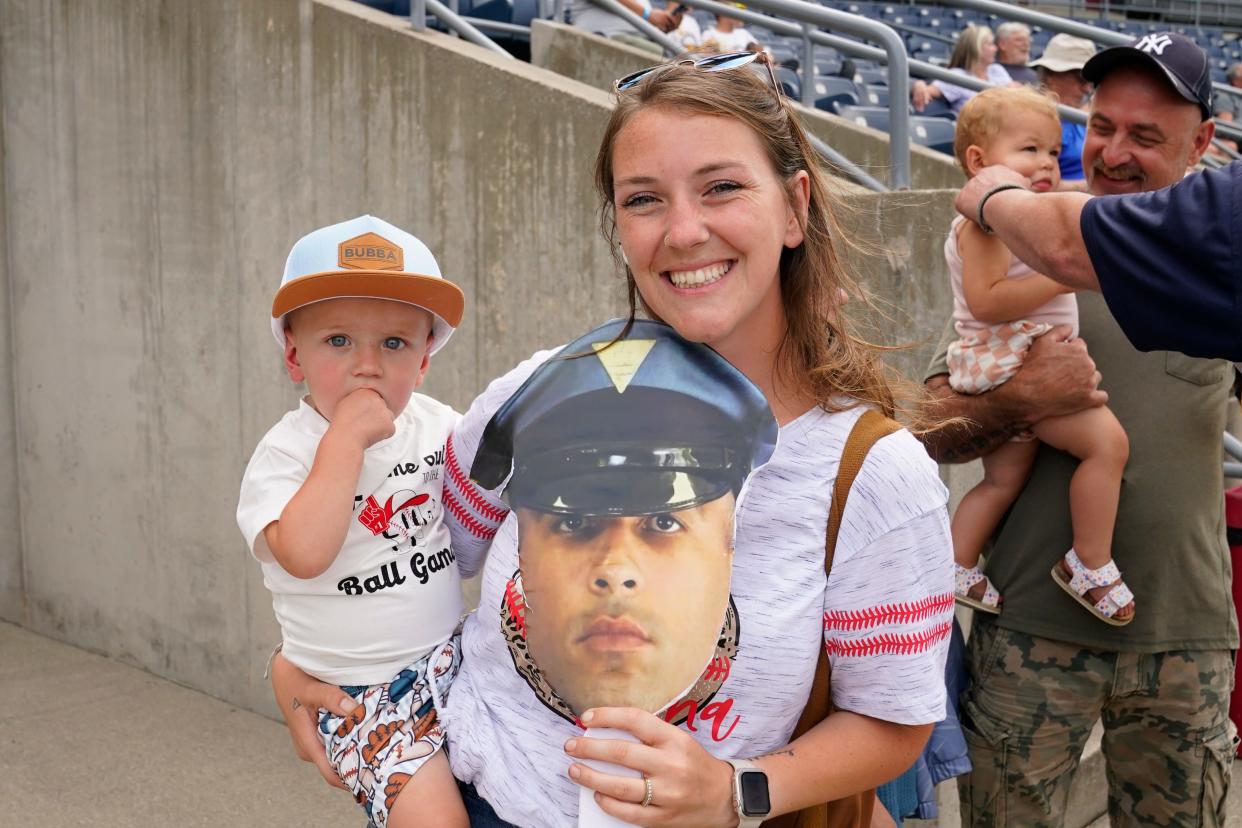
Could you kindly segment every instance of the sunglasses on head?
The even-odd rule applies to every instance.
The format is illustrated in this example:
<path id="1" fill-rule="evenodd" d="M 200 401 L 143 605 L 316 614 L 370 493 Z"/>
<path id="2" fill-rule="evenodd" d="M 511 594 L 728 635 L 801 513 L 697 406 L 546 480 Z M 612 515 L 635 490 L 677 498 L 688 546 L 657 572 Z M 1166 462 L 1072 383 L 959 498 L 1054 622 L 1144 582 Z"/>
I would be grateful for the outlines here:
<path id="1" fill-rule="evenodd" d="M 776 77 L 771 57 L 765 51 L 744 51 L 713 55 L 697 59 L 684 59 L 669 63 L 660 64 L 646 68 L 619 78 L 613 83 L 617 92 L 623 92 L 635 87 L 651 74 L 669 65 L 689 66 L 709 72 L 718 72 L 731 70 L 746 66 L 756 62 L 762 63 L 767 69 L 768 78 L 779 97 L 782 92 L 782 87 Z"/>

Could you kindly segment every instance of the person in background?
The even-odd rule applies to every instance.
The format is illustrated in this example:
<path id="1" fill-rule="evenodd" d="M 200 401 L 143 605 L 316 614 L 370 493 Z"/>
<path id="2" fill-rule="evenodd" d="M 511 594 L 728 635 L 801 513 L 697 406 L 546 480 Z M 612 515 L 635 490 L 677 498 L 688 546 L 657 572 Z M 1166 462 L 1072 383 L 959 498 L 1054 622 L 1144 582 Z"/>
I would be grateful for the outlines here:
<path id="1" fill-rule="evenodd" d="M 1074 544 L 1051 572 L 1058 584 L 1095 616 L 1110 624 L 1127 625 L 1134 616 L 1133 598 L 1111 557 L 1113 526 L 1128 447 L 1124 431 L 1109 408 L 1102 406 L 1034 422 L 1030 435 L 1019 435 L 982 456 L 984 479 L 963 496 L 952 518 L 957 601 L 984 612 L 1001 613 L 1000 596 L 978 566 L 985 544 L 1026 485 L 1042 443 L 1068 453 L 1080 460 L 1069 489 Z M 944 247 L 955 298 L 953 321 L 958 338 L 948 346 L 949 385 L 960 394 L 983 395 L 1003 385 L 1019 371 L 1033 342 L 1060 324 L 1077 333 L 1078 305 L 1065 287 L 1031 270 L 999 241 L 962 216 L 955 219 Z M 989 165 L 1004 164 L 1032 178 L 1035 192 L 1051 192 L 1058 183 L 1059 119 L 1052 99 L 1029 87 L 985 90 L 966 104 L 956 125 L 955 152 L 963 171 L 972 178 Z"/>
<path id="2" fill-rule="evenodd" d="M 1071 287 L 1101 292 L 1129 340 L 1138 350 L 1175 350 L 1191 356 L 1223 358 L 1242 364 L 1242 327 L 1238 323 L 1238 308 L 1242 306 L 1242 259 L 1235 247 L 1242 234 L 1242 162 L 1193 174 L 1168 188 L 1103 200 L 1078 193 L 1035 194 L 1026 191 L 1028 178 L 1000 164 L 984 170 L 958 193 L 954 205 L 966 218 L 985 221 L 1005 243 L 1044 274 Z"/>
<path id="3" fill-rule="evenodd" d="M 995 41 L 991 30 L 984 26 L 968 25 L 958 36 L 947 67 L 951 71 L 999 86 L 1016 85 L 1003 67 L 993 61 L 997 52 Z M 912 88 L 912 101 L 915 111 L 922 112 L 933 99 L 943 99 L 956 115 L 967 101 L 975 95 L 976 91 L 938 80 L 929 83 L 918 79 Z"/>
<path id="4" fill-rule="evenodd" d="M 1041 57 L 1030 64 L 1037 73 L 1039 86 L 1056 95 L 1060 104 L 1086 112 L 1091 85 L 1082 74 L 1083 65 L 1095 54 L 1095 44 L 1090 40 L 1062 33 L 1055 36 L 1050 40 Z M 1086 134 L 1086 125 L 1062 119 L 1062 145 L 1058 160 L 1061 172 L 1061 189 L 1085 191 L 1086 185 L 1082 164 L 1082 149 Z"/>
<path id="5" fill-rule="evenodd" d="M 995 32 L 997 51 L 996 62 L 1004 68 L 1014 82 L 1028 85 L 1037 85 L 1037 76 L 1030 63 L 1031 32 L 1028 26 L 1020 22 L 1010 21 L 999 25 Z"/>
<path id="6" fill-rule="evenodd" d="M 755 38 L 738 19 L 722 15 L 717 15 L 715 25 L 702 34 L 701 50 L 708 53 L 725 53 L 747 51 L 761 51 L 762 47 L 757 42 Z M 735 8 L 746 9 L 745 5 L 741 3 L 731 3 Z"/>
<path id="7" fill-rule="evenodd" d="M 571 24 L 592 33 L 661 55 L 663 51 L 660 46 L 649 39 L 622 17 L 604 9 L 589 0 L 568 0 L 568 19 Z M 618 0 L 622 5 L 664 32 L 670 32 L 679 27 L 680 18 L 666 9 L 653 9 L 650 0 Z"/>
<path id="8" fill-rule="evenodd" d="M 680 42 L 683 48 L 688 51 L 699 51 L 701 47 L 703 38 L 701 27 L 699 23 L 689 11 L 687 7 L 680 4 L 680 0 L 667 0 L 665 11 L 679 23 L 676 29 L 670 31 L 670 35 Z"/>
<path id="9" fill-rule="evenodd" d="M 967 647 L 972 683 L 962 698 L 963 724 L 974 768 L 960 785 L 963 825 L 1061 825 L 1081 752 L 1095 723 L 1103 722 L 1107 779 L 1077 784 L 1107 789 L 1111 825 L 1223 825 L 1236 737 L 1227 712 L 1239 632 L 1230 590 L 1231 561 L 1225 540 L 1220 445 L 1234 373 L 1228 363 L 1173 352 L 1139 353 L 1129 342 L 1099 295 L 1079 294 L 1080 341 L 1057 329 L 1036 341 L 1018 374 L 994 391 L 971 397 L 950 390 L 942 356 L 928 369 L 928 389 L 943 401 L 938 413 L 970 422 L 924 438 L 933 458 L 962 463 L 1045 417 L 1107 404 L 1127 431 L 1131 448 L 1111 547 L 1141 608 L 1126 627 L 1107 626 L 1069 609 L 1068 599 L 1031 560 L 1054 562 L 1071 538 L 1066 494 L 1077 463 L 1066 453 L 1041 448 L 1030 479 L 996 533 L 987 559 L 987 574 L 1007 598 L 1000 616 L 975 615 Z M 1203 156 L 1213 132 L 1207 55 L 1191 41 L 1173 32 L 1160 32 L 1096 54 L 1083 69 L 1095 86 L 1083 159 L 1092 194 L 1117 196 L 1090 201 L 1107 209 L 1140 193 L 1171 186 Z M 1159 237 L 1142 224 L 1128 228 L 1109 221 L 1116 213 L 1083 225 L 1086 235 L 1099 230 L 1124 261 L 1126 274 L 1168 268 L 1187 241 Z M 1082 200 L 1077 193 L 1025 194 L 1028 209 L 1045 199 Z M 1156 218 L 1179 228 L 1203 219 L 1202 208 L 1194 214 Z M 1047 273 L 1023 248 L 1011 246 L 1019 258 Z M 1055 235 L 1038 239 L 1035 249 L 1056 247 Z M 1152 318 L 1170 312 L 1162 305 L 1141 310 Z M 1228 241 L 1197 253 L 1209 255 L 1232 246 Z M 1179 279 L 1194 280 L 1194 264 Z M 1041 410 L 1021 416 L 1027 405 Z"/>
<path id="10" fill-rule="evenodd" d="M 1218 93 L 1213 96 L 1213 113 L 1216 118 L 1225 122 L 1242 124 L 1242 95 L 1236 95 L 1228 93 Z M 1242 63 L 1235 63 L 1229 67 L 1226 76 L 1227 84 L 1242 91 Z M 1235 151 L 1239 149 L 1236 141 L 1220 138 L 1221 143 Z"/>

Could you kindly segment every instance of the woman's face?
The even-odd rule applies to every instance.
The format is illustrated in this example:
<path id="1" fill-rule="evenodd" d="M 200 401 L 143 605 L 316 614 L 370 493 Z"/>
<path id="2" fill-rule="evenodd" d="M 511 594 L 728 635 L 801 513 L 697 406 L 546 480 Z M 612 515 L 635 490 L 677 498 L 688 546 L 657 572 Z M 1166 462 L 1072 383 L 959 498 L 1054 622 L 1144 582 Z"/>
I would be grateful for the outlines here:
<path id="1" fill-rule="evenodd" d="M 980 43 L 980 52 L 977 66 L 981 67 L 986 70 L 987 66 L 994 62 L 997 52 L 994 36 L 990 34 L 984 36 Z"/>
<path id="2" fill-rule="evenodd" d="M 785 328 L 778 269 L 782 249 L 799 245 L 804 238 L 799 219 L 806 215 L 809 186 L 807 174 L 801 171 L 792 179 L 793 205 L 764 152 L 758 138 L 746 125 L 732 118 L 684 113 L 664 107 L 650 107 L 635 115 L 616 137 L 612 161 L 618 237 L 641 295 L 651 311 L 687 339 L 708 344 L 727 357 L 739 347 L 754 347 L 778 341 Z"/>

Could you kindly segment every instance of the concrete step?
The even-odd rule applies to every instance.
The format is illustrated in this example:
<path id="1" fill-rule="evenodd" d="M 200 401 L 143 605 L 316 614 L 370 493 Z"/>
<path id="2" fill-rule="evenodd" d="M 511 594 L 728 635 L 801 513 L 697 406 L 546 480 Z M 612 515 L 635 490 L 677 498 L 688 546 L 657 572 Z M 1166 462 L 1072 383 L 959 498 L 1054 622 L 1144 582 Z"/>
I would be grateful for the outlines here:
<path id="1" fill-rule="evenodd" d="M 310 828 L 333 828 L 364 825 L 366 816 L 347 793 L 328 787 L 313 767 L 297 760 L 283 725 L 120 663 L 0 622 L 0 811 L 0 826 L 104 826 L 108 828 L 206 828 L 295 825 Z"/>

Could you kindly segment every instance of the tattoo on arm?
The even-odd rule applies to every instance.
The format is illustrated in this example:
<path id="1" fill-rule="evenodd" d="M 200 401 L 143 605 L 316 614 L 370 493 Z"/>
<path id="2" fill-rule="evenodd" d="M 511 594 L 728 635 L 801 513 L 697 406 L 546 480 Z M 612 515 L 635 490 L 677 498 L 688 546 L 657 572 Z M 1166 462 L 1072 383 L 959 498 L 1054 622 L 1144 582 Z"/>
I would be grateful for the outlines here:
<path id="1" fill-rule="evenodd" d="M 763 755 L 759 758 L 763 758 L 779 756 L 787 756 L 792 758 L 796 755 L 792 748 L 786 748 L 786 749 L 770 752 Z"/>
<path id="2" fill-rule="evenodd" d="M 1020 427 L 1008 426 L 1003 428 L 995 429 L 971 435 L 957 445 L 945 446 L 941 453 L 941 462 L 948 463 L 954 463 L 967 461 L 975 459 L 989 452 L 1025 429 Z"/>

